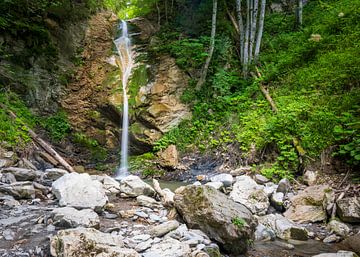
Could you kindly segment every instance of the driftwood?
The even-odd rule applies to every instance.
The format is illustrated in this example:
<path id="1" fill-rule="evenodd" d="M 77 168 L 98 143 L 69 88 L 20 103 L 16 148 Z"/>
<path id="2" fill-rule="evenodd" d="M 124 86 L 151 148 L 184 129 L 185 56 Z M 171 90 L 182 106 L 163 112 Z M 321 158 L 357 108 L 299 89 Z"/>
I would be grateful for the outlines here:
<path id="1" fill-rule="evenodd" d="M 259 83 L 259 87 L 264 96 L 270 105 L 273 112 L 278 112 L 278 110 L 275 104 L 275 103 L 271 97 L 268 91 L 262 84 L 263 83 Z M 254 76 L 256 78 L 260 78 L 262 77 L 260 72 L 259 71 L 257 67 L 256 68 L 257 76 L 258 77 Z"/>
<path id="2" fill-rule="evenodd" d="M 42 139 L 32 130 L 27 126 L 24 124 L 29 134 L 34 141 L 40 146 L 49 154 L 56 160 L 67 170 L 70 172 L 74 172 L 74 170 L 71 165 L 62 158 L 51 146 Z M 17 118 L 16 114 L 9 110 L 7 110 L 7 111 L 12 118 L 15 119 Z M 7 109 L 2 105 L 1 104 L 2 108 Z"/>

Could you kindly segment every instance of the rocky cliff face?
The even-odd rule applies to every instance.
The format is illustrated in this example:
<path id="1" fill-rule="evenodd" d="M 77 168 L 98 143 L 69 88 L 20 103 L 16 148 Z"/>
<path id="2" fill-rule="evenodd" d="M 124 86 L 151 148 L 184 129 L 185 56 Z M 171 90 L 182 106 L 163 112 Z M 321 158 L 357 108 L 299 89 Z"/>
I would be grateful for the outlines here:
<path id="1" fill-rule="evenodd" d="M 118 21 L 114 15 L 105 12 L 98 14 L 91 18 L 84 40 L 83 64 L 77 71 L 73 80 L 66 88 L 67 94 L 61 100 L 62 107 L 67 111 L 70 122 L 75 130 L 84 134 L 90 138 L 96 139 L 100 144 L 108 149 L 119 149 L 119 134 L 121 126 L 122 93 L 121 88 L 121 72 L 116 64 L 118 58 L 113 43 L 116 33 Z M 163 133 L 168 131 L 184 119 L 190 117 L 191 114 L 187 106 L 180 102 L 180 97 L 187 84 L 188 76 L 177 67 L 174 59 L 169 56 L 164 55 L 149 64 L 145 61 L 137 61 L 128 88 L 130 108 L 130 123 L 131 127 L 130 138 L 130 148 L 133 153 L 143 153 L 151 149 L 153 143 L 161 137 Z M 146 19 L 136 19 L 131 21 L 130 34 L 133 29 L 134 53 L 136 57 L 147 54 L 147 49 L 155 32 L 159 29 Z"/>

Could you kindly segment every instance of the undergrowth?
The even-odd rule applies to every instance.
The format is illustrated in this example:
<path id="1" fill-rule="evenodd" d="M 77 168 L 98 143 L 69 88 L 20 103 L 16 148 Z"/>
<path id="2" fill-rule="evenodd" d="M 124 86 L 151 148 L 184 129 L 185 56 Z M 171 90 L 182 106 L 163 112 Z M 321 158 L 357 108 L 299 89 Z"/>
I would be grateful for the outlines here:
<path id="1" fill-rule="evenodd" d="M 331 146 L 337 146 L 334 155 L 341 157 L 354 167 L 359 164 L 360 154 L 359 138 L 360 126 L 359 112 L 360 102 L 359 80 L 360 68 L 359 35 L 360 1 L 341 0 L 343 1 L 309 1 L 304 10 L 304 26 L 299 30 L 294 29 L 294 16 L 282 13 L 269 14 L 266 19 L 263 44 L 260 62 L 260 70 L 263 76 L 261 83 L 266 85 L 279 110 L 276 114 L 272 112 L 269 105 L 262 95 L 258 87 L 259 81 L 241 79 L 233 44 L 226 35 L 218 35 L 216 43 L 216 47 L 209 73 L 207 84 L 197 93 L 194 88 L 195 81 L 190 80 L 190 85 L 181 98 L 192 106 L 193 117 L 191 121 L 185 121 L 169 132 L 155 144 L 154 150 L 162 150 L 170 144 L 175 144 L 183 151 L 190 149 L 208 150 L 216 148 L 225 150 L 231 144 L 236 143 L 245 158 L 253 145 L 259 151 L 271 145 L 277 156 L 272 167 L 264 169 L 263 174 L 269 177 L 291 177 L 300 168 L 299 155 L 294 146 L 295 139 L 303 150 L 305 161 L 318 159 L 322 151 Z M 193 56 L 193 49 L 187 49 L 187 45 L 202 42 L 201 37 L 194 39 L 180 38 L 176 35 L 176 40 L 167 38 L 162 49 L 176 58 L 179 66 L 186 70 L 199 68 L 196 60 L 203 61 L 196 56 L 205 56 L 206 45 L 198 48 L 194 59 L 189 60 L 183 56 Z"/>

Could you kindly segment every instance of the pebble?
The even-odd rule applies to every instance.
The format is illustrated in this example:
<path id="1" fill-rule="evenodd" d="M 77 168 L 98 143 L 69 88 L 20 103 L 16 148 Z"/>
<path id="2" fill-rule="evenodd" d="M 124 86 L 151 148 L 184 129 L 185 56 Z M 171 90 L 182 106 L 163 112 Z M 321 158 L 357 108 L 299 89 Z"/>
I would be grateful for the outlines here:
<path id="1" fill-rule="evenodd" d="M 153 241 L 154 240 L 150 239 L 144 242 L 139 243 L 135 248 L 136 251 L 138 252 L 142 252 L 146 250 L 151 247 Z"/>
<path id="2" fill-rule="evenodd" d="M 142 211 L 136 211 L 135 214 L 136 215 L 139 217 L 144 218 L 148 218 L 149 216 L 149 215 Z"/>
<path id="3" fill-rule="evenodd" d="M 5 229 L 2 234 L 5 240 L 10 241 L 14 240 L 15 236 L 15 232 L 10 229 Z"/>

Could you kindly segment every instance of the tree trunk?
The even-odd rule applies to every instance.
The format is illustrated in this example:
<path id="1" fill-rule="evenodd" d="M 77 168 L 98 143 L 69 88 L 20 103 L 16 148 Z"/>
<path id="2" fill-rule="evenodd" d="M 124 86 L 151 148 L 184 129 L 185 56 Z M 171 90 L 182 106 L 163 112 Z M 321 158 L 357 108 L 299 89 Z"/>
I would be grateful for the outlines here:
<path id="1" fill-rule="evenodd" d="M 213 0 L 213 4 L 212 23 L 211 36 L 210 43 L 210 47 L 209 51 L 204 67 L 202 71 L 201 76 L 196 86 L 196 90 L 199 90 L 202 86 L 205 83 L 208 70 L 213 54 L 215 45 L 216 28 L 217 10 L 217 0 Z"/>
<path id="2" fill-rule="evenodd" d="M 296 12 L 297 26 L 300 27 L 302 26 L 303 22 L 303 16 L 302 18 L 303 14 L 302 15 L 303 11 L 303 0 L 298 0 L 298 4 Z"/>
<path id="3" fill-rule="evenodd" d="M 263 32 L 264 25 L 264 21 L 266 6 L 266 0 L 262 0 L 261 3 L 261 7 L 259 21 L 259 26 L 257 36 L 255 49 L 254 56 L 254 60 L 256 61 L 259 55 L 260 51 L 261 44 Z"/>
<path id="4" fill-rule="evenodd" d="M 243 65 L 242 70 L 243 68 L 243 74 L 245 78 L 247 77 L 248 73 L 249 52 L 249 45 L 250 27 L 250 0 L 247 0 L 246 20 L 246 24 L 244 40 L 244 56 Z"/>
<path id="5" fill-rule="evenodd" d="M 155 4 L 156 4 L 157 11 L 158 17 L 158 25 L 160 28 L 161 22 L 161 14 L 160 9 L 158 4 L 158 0 L 157 0 Z"/>
<path id="6" fill-rule="evenodd" d="M 241 12 L 241 0 L 236 0 L 236 9 L 238 22 L 238 26 L 240 39 L 240 54 L 241 64 L 245 63 L 244 62 L 244 27 L 243 20 Z"/>
<path id="7" fill-rule="evenodd" d="M 166 24 L 168 24 L 168 0 L 163 1 L 166 3 L 164 3 L 165 5 L 165 16 Z"/>
<path id="8" fill-rule="evenodd" d="M 254 51 L 254 45 L 256 33 L 257 27 L 258 6 L 258 0 L 253 0 L 252 3 L 253 7 L 252 5 L 251 16 L 252 16 L 251 27 L 250 42 L 249 51 L 249 59 L 251 63 L 253 61 Z"/>

